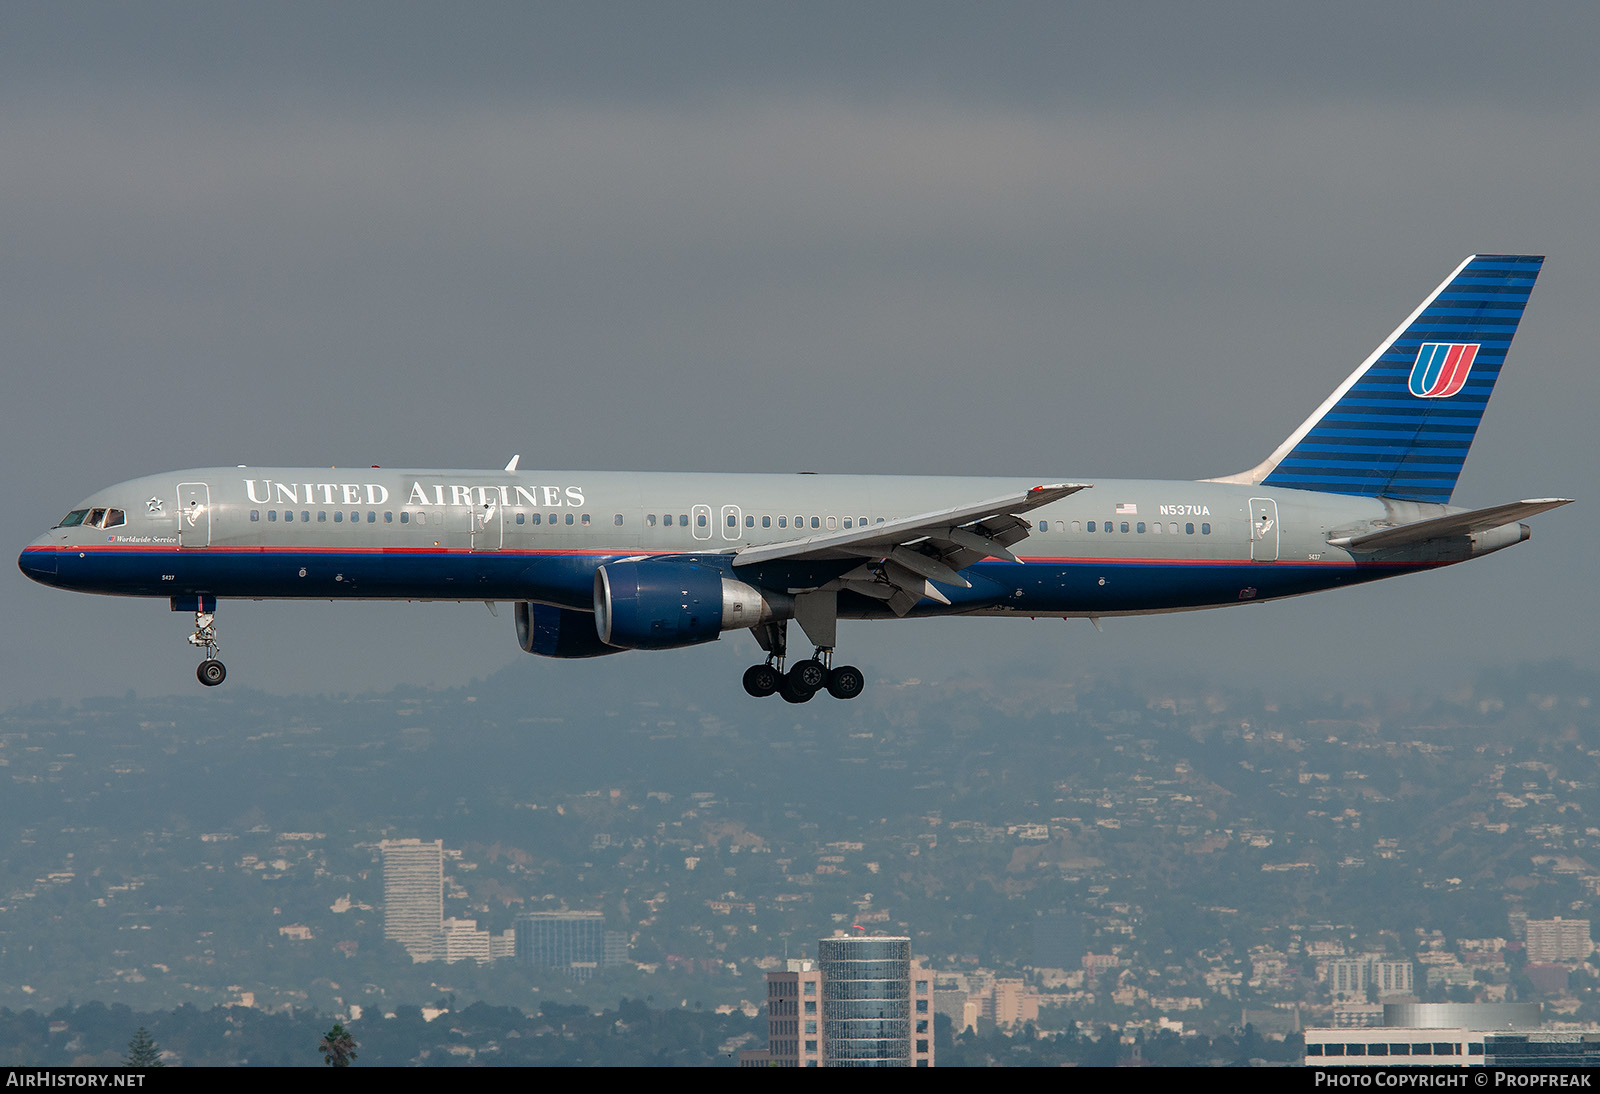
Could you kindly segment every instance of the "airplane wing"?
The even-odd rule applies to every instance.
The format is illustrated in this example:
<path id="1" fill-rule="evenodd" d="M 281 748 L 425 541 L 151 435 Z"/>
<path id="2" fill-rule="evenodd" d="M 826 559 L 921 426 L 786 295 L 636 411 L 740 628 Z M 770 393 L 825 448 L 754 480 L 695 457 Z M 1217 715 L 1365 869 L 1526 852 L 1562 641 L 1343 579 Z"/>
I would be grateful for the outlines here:
<path id="1" fill-rule="evenodd" d="M 1531 499 L 1424 520 L 1354 536 L 1344 536 L 1328 539 L 1330 545 L 1356 550 L 1371 550 L 1407 545 L 1452 536 L 1460 536 L 1506 525 L 1570 503 L 1574 499 Z"/>
<path id="2" fill-rule="evenodd" d="M 902 616 L 924 597 L 948 604 L 948 599 L 931 584 L 932 580 L 960 587 L 971 587 L 958 571 L 982 559 L 991 557 L 1018 562 L 1008 548 L 1028 535 L 1030 524 L 1019 515 L 1087 488 L 1089 484 L 1064 483 L 1043 485 L 1013 494 L 855 528 L 773 544 L 745 547 L 734 554 L 733 565 L 739 567 L 782 560 L 863 559 L 864 564 L 821 587 L 821 591 L 850 591 L 886 601 L 891 610 Z"/>

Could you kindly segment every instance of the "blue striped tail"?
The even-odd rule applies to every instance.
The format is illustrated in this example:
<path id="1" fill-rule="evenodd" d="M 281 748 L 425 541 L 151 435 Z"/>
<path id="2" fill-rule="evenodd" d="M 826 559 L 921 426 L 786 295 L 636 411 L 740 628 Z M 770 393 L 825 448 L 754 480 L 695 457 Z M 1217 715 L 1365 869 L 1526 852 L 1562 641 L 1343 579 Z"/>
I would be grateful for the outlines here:
<path id="1" fill-rule="evenodd" d="M 1480 255 L 1467 259 L 1267 461 L 1252 471 L 1228 480 L 1332 493 L 1448 503 L 1540 269 L 1542 256 Z"/>

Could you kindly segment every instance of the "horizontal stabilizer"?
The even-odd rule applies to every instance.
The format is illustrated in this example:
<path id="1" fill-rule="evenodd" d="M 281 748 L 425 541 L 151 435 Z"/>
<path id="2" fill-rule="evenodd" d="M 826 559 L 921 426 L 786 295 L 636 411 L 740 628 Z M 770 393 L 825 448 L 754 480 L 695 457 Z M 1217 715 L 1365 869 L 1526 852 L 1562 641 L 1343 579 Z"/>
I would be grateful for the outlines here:
<path id="1" fill-rule="evenodd" d="M 1532 499 L 1438 517 L 1354 536 L 1329 538 L 1330 545 L 1356 550 L 1373 550 L 1414 544 L 1447 537 L 1467 535 L 1493 528 L 1501 527 L 1570 503 L 1573 499 Z"/>

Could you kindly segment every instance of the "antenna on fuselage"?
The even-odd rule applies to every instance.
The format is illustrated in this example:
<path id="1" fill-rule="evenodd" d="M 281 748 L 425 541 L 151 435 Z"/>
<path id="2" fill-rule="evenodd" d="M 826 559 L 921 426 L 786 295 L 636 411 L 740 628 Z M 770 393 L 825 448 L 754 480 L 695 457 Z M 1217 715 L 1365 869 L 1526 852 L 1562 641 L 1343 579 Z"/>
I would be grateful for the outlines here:
<path id="1" fill-rule="evenodd" d="M 520 454 L 516 454 L 511 459 L 506 466 L 504 470 L 508 472 L 513 472 L 517 471 L 520 458 Z"/>

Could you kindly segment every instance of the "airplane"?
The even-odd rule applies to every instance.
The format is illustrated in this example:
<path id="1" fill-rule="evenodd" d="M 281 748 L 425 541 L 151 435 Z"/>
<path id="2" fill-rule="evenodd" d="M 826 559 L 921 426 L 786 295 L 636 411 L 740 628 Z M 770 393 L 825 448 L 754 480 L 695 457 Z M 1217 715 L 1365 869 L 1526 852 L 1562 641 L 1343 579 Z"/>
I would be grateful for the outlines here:
<path id="1" fill-rule="evenodd" d="M 533 655 L 578 658 L 697 645 L 748 629 L 767 656 L 744 672 L 745 691 L 800 704 L 822 691 L 846 700 L 863 692 L 863 671 L 834 661 L 838 620 L 945 616 L 1113 617 L 1257 603 L 1445 566 L 1501 550 L 1530 537 L 1523 520 L 1572 500 L 1546 497 L 1466 510 L 1449 504 L 1457 479 L 1543 261 L 1539 256 L 1475 255 L 1456 268 L 1269 457 L 1246 472 L 1194 481 L 791 475 L 522 471 L 516 456 L 500 471 L 210 467 L 132 479 L 92 494 L 20 553 L 19 568 L 35 582 L 88 593 L 159 598 L 195 619 L 189 642 L 204 652 L 196 677 L 208 687 L 224 681 L 214 616 L 220 599 L 389 599 L 512 602 L 520 647 Z M 792 619 L 813 646 L 810 656 L 788 664 L 788 624 Z"/>

